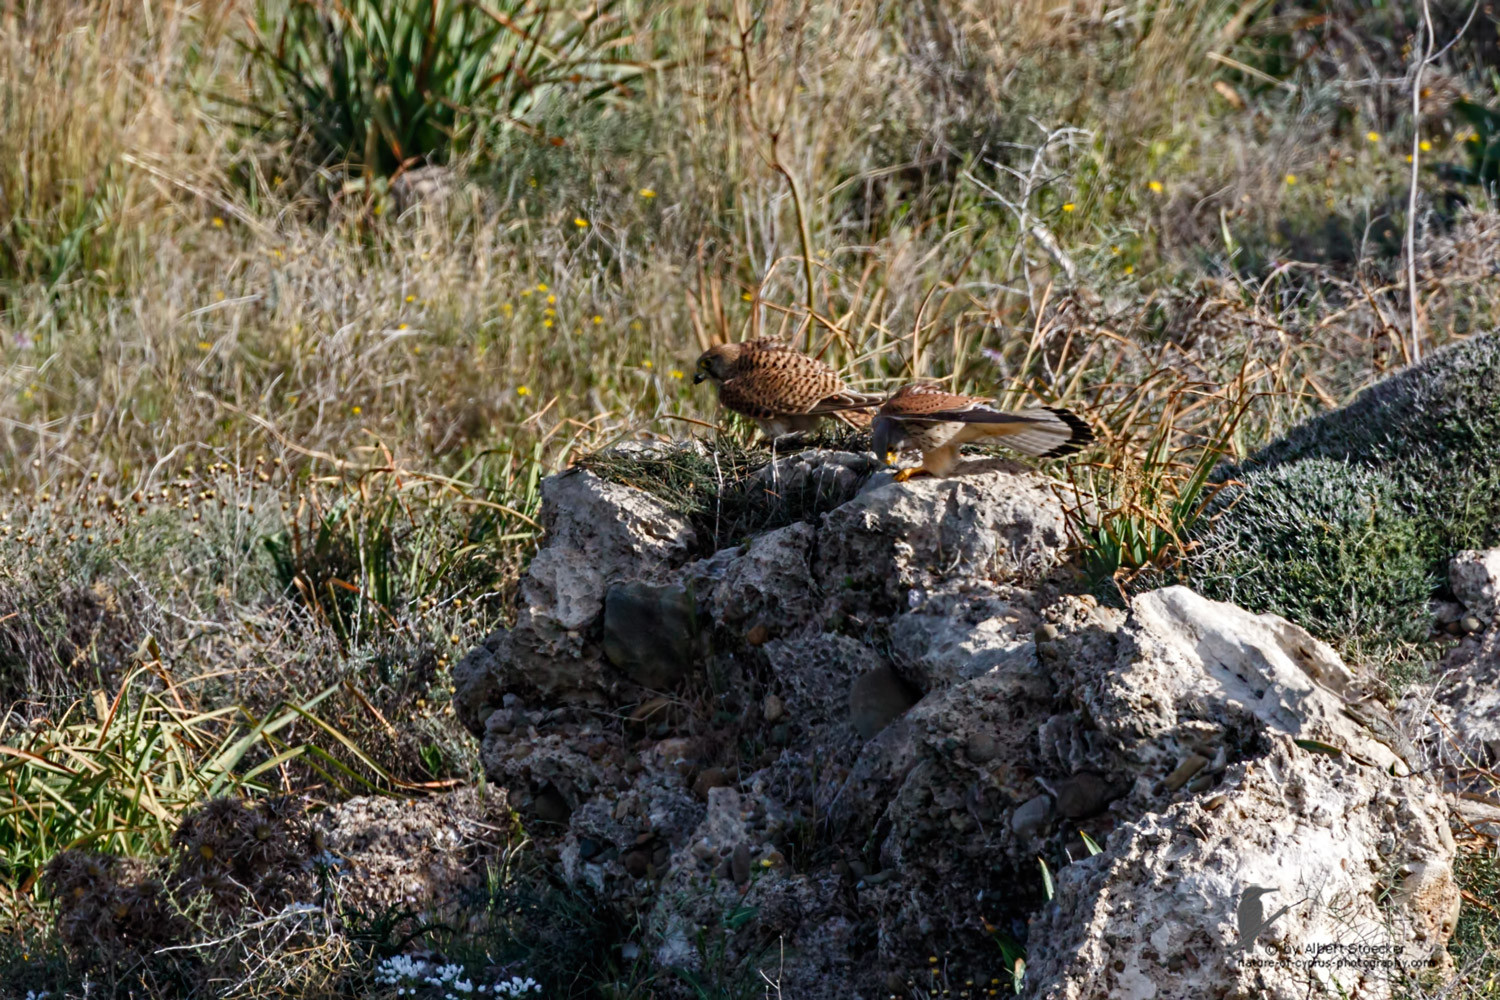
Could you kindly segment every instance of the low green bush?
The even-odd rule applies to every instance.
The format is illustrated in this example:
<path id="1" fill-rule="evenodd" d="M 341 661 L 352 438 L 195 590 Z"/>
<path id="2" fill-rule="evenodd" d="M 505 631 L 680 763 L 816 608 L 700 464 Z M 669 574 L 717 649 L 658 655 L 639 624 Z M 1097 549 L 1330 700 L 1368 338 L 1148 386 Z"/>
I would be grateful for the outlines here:
<path id="1" fill-rule="evenodd" d="M 1312 459 L 1253 473 L 1223 490 L 1212 505 L 1218 511 L 1198 534 L 1192 566 L 1196 583 L 1206 595 L 1258 611 L 1273 611 L 1301 624 L 1320 637 L 1341 645 L 1373 637 L 1410 641 L 1422 639 L 1427 627 L 1427 603 L 1434 585 L 1429 551 L 1434 543 L 1423 520 L 1402 508 L 1396 485 L 1381 472 L 1326 459 Z"/>
<path id="2" fill-rule="evenodd" d="M 1370 649 L 1424 638 L 1430 623 L 1426 603 L 1443 578 L 1446 560 L 1459 549 L 1494 545 L 1500 538 L 1500 334 L 1488 333 L 1460 342 L 1367 389 L 1347 406 L 1305 422 L 1237 466 L 1221 468 L 1213 478 L 1225 484 L 1196 530 L 1187 575 L 1205 593 L 1256 610 L 1280 613 L 1335 643 Z"/>

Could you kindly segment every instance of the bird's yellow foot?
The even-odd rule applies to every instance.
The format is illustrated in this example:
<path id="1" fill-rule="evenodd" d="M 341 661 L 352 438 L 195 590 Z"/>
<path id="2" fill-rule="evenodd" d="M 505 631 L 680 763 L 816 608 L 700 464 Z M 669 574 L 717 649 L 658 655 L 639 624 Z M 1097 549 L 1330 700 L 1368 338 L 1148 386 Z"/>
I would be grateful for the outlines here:
<path id="1" fill-rule="evenodd" d="M 905 482 L 917 476 L 928 474 L 926 468 L 917 467 L 898 470 L 893 477 L 893 481 L 898 483 Z"/>

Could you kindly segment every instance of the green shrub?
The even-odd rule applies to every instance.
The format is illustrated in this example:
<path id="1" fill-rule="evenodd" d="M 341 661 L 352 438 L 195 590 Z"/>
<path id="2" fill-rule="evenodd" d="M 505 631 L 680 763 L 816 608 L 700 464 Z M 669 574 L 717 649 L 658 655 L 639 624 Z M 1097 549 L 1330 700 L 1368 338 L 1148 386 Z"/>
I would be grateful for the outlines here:
<path id="1" fill-rule="evenodd" d="M 1303 423 L 1238 466 L 1218 470 L 1214 478 L 1226 483 L 1195 534 L 1196 549 L 1186 571 L 1206 594 L 1261 611 L 1276 611 L 1338 644 L 1377 648 L 1423 638 L 1430 624 L 1427 604 L 1450 556 L 1459 549 L 1494 544 L 1500 533 L 1500 336 L 1492 332 L 1460 342 L 1369 388 L 1347 406 Z"/>
<path id="2" fill-rule="evenodd" d="M 1255 473 L 1224 489 L 1211 505 L 1207 526 L 1198 533 L 1193 576 L 1204 594 L 1257 611 L 1273 611 L 1301 624 L 1324 639 L 1344 644 L 1371 637 L 1409 641 L 1421 639 L 1427 630 L 1427 604 L 1433 585 L 1423 521 L 1400 508 L 1396 486 L 1382 474 L 1326 459 L 1314 459 Z"/>
<path id="3" fill-rule="evenodd" d="M 265 112 L 265 125 L 282 113 L 311 145 L 310 156 L 319 163 L 357 163 L 370 173 L 387 175 L 428 157 L 443 158 L 489 123 L 507 125 L 524 116 L 546 92 L 568 85 L 584 86 L 587 98 L 608 95 L 638 71 L 606 57 L 624 33 L 623 23 L 613 17 L 614 1 L 593 5 L 585 17 L 535 7 L 524 0 L 500 0 L 488 5 L 466 0 L 292 0 L 284 12 L 268 2 L 258 5 L 258 30 L 249 48 L 278 109 Z"/>

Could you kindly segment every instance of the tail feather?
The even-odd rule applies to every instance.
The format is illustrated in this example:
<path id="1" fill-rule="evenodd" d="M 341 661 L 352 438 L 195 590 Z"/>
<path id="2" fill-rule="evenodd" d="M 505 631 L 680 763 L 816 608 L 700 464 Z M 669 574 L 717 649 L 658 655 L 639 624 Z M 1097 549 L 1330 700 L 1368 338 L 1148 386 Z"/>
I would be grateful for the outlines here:
<path id="1" fill-rule="evenodd" d="M 1006 446 L 1031 456 L 1045 458 L 1059 457 L 1077 452 L 1096 438 L 1089 424 L 1068 409 L 1041 407 L 1010 414 L 996 414 L 997 419 L 979 421 L 993 428 L 991 435 L 1001 439 Z M 1000 416 L 1008 416 L 1010 420 L 1000 420 Z"/>

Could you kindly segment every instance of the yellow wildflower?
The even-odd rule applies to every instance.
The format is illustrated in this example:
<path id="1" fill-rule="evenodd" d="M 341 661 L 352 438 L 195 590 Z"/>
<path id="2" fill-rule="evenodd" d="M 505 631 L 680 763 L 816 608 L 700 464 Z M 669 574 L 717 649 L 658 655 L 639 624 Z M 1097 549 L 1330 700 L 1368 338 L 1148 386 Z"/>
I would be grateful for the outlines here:
<path id="1" fill-rule="evenodd" d="M 581 228 L 586 228 L 589 224 L 587 220 L 581 217 L 575 217 L 573 221 L 576 227 Z"/>
<path id="2" fill-rule="evenodd" d="M 595 314 L 592 318 L 593 324 L 598 325 L 602 324 L 603 320 L 601 315 Z"/>
<path id="3" fill-rule="evenodd" d="M 640 189 L 639 193 L 640 197 L 647 199 L 651 199 L 655 197 L 657 193 L 652 189 L 648 187 Z"/>
<path id="4" fill-rule="evenodd" d="M 223 218 L 216 216 L 212 220 L 213 227 L 222 228 L 225 226 L 225 222 Z"/>
<path id="5" fill-rule="evenodd" d="M 553 320 L 549 318 L 544 320 L 543 323 L 544 328 L 549 328 L 553 327 Z"/>
<path id="6" fill-rule="evenodd" d="M 408 294 L 405 298 L 405 302 L 409 304 L 416 302 L 416 297 L 412 294 Z"/>
<path id="7" fill-rule="evenodd" d="M 753 301 L 754 296 L 749 292 L 747 291 L 742 293 L 741 297 L 743 301 Z"/>
<path id="8" fill-rule="evenodd" d="M 1431 143 L 1426 140 L 1419 141 L 1419 150 L 1423 152 L 1427 152 L 1431 150 Z"/>
<path id="9" fill-rule="evenodd" d="M 402 323 L 397 326 L 398 331 L 408 329 L 408 324 Z"/>
<path id="10" fill-rule="evenodd" d="M 653 363 L 650 359 L 642 360 L 641 366 L 649 370 L 653 368 Z"/>
<path id="11" fill-rule="evenodd" d="M 680 380 L 684 378 L 684 374 L 681 370 L 673 369 L 669 372 L 671 378 Z"/>
<path id="12" fill-rule="evenodd" d="M 198 341 L 198 348 L 203 351 L 207 351 L 211 349 L 212 345 L 209 341 Z"/>
<path id="13" fill-rule="evenodd" d="M 352 415 L 358 416 L 362 414 L 362 407 L 358 405 L 354 405 L 351 409 Z"/>
<path id="14" fill-rule="evenodd" d="M 1148 188 L 1154 193 L 1161 193 L 1165 188 L 1159 180 L 1153 180 L 1148 183 Z"/>
<path id="15" fill-rule="evenodd" d="M 1374 143 L 1380 142 L 1382 136 L 1377 132 L 1372 130 L 1372 131 L 1367 132 L 1366 137 L 1369 142 Z"/>
<path id="16" fill-rule="evenodd" d="M 516 389 L 517 394 L 520 396 L 526 396 L 530 394 L 530 390 L 528 386 L 524 385 L 519 385 Z"/>
<path id="17" fill-rule="evenodd" d="M 556 300 L 556 295 L 548 295 L 546 300 L 549 305 L 555 304 Z"/>
<path id="18" fill-rule="evenodd" d="M 539 283 L 536 287 L 536 291 L 546 292 L 549 290 L 549 286 L 545 283 Z"/>
<path id="19" fill-rule="evenodd" d="M 1288 172 L 1284 177 L 1284 182 L 1288 185 L 1295 185 L 1298 180 L 1297 175 Z"/>
<path id="20" fill-rule="evenodd" d="M 1127 264 L 1124 268 L 1124 272 L 1126 275 L 1130 275 L 1134 273 L 1134 269 L 1133 265 L 1129 265 Z"/>
<path id="21" fill-rule="evenodd" d="M 1076 207 L 1074 203 L 1069 202 L 1062 205 L 1062 211 L 1066 213 L 1070 213 L 1074 211 Z"/>

